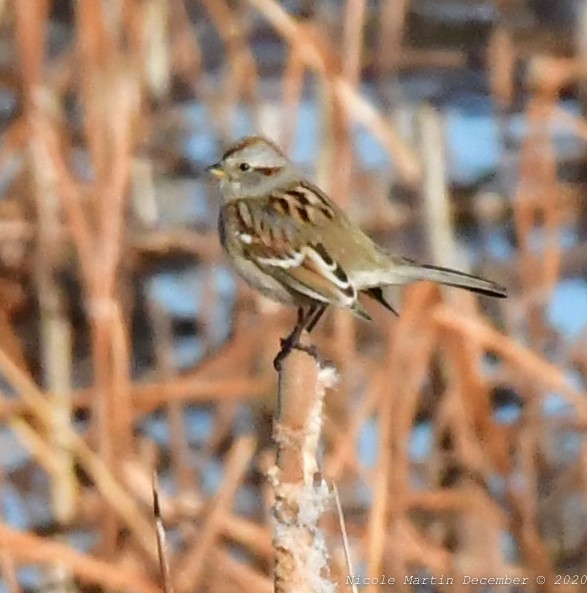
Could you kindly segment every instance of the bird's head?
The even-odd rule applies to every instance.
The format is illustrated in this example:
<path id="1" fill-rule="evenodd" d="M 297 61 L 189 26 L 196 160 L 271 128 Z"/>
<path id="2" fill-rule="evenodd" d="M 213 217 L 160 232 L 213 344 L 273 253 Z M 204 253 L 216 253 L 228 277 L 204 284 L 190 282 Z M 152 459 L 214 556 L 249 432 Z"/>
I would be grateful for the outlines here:
<path id="1" fill-rule="evenodd" d="M 245 197 L 264 197 L 274 189 L 292 181 L 299 174 L 294 166 L 277 146 L 267 139 L 260 136 L 252 136 L 243 139 L 230 147 L 223 155 L 220 161 L 209 167 L 208 171 L 220 180 L 225 197 L 230 200 Z"/>

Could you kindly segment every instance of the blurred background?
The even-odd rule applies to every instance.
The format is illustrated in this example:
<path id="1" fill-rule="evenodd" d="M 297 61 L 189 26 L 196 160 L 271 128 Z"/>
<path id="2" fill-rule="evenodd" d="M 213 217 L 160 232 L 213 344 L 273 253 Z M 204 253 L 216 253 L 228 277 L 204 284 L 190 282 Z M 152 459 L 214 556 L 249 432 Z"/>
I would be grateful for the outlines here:
<path id="1" fill-rule="evenodd" d="M 158 591 L 161 582 L 152 514 L 151 476 L 157 471 L 175 591 L 272 591 L 271 494 L 263 474 L 274 463 L 270 437 L 277 378 L 270 363 L 296 315 L 255 295 L 235 277 L 220 251 L 215 227 L 220 195 L 204 171 L 234 139 L 259 131 L 274 139 L 378 242 L 406 256 L 482 274 L 508 287 L 510 298 L 501 302 L 423 283 L 386 293 L 401 317 L 368 305 L 375 323 L 360 322 L 344 311 L 330 311 L 315 333 L 316 344 L 340 371 L 339 387 L 327 396 L 323 472 L 339 488 L 355 575 L 397 577 L 399 591 L 481 590 L 461 583 L 458 575 L 532 577 L 524 591 L 570 591 L 587 582 L 587 203 L 585 199 L 587 122 L 587 5 L 581 0 L 71 0 L 1 0 L 0 11 L 0 591 Z M 347 569 L 336 513 L 325 518 L 333 579 L 345 588 Z M 456 577 L 456 584 L 402 585 L 406 577 Z"/>

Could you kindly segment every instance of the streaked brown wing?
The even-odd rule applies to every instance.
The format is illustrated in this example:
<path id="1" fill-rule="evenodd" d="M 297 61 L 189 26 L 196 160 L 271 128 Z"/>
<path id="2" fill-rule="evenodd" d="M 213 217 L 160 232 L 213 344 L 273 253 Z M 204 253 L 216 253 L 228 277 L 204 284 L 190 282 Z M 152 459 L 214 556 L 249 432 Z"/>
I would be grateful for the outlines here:
<path id="1" fill-rule="evenodd" d="M 250 261 L 254 261 L 259 268 L 283 284 L 287 289 L 301 294 L 313 300 L 350 308 L 359 315 L 367 316 L 357 300 L 357 291 L 344 270 L 328 252 L 316 231 L 316 223 L 306 221 L 306 216 L 317 221 L 328 219 L 328 215 L 318 206 L 302 204 L 297 194 L 285 193 L 263 199 L 253 198 L 237 200 L 233 206 L 239 222 L 238 235 L 243 252 Z M 305 213 L 301 215 L 300 206 Z"/>

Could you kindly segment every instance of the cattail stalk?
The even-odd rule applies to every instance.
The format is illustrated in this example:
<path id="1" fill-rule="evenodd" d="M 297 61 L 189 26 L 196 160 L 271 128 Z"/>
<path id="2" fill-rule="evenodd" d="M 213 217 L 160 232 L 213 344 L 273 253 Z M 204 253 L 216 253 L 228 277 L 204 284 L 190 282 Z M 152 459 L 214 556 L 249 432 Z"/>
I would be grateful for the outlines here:
<path id="1" fill-rule="evenodd" d="M 274 430 L 274 439 L 277 451 L 277 464 L 270 473 L 275 496 L 273 508 L 274 531 L 273 540 L 275 552 L 274 577 L 276 593 L 314 593 L 334 590 L 334 585 L 328 578 L 328 560 L 324 533 L 319 526 L 320 517 L 330 502 L 330 491 L 320 471 L 318 453 L 323 421 L 322 414 L 325 392 L 336 383 L 336 374 L 333 368 L 322 363 L 309 351 L 293 350 L 284 362 L 279 374 L 278 391 L 278 407 Z"/>

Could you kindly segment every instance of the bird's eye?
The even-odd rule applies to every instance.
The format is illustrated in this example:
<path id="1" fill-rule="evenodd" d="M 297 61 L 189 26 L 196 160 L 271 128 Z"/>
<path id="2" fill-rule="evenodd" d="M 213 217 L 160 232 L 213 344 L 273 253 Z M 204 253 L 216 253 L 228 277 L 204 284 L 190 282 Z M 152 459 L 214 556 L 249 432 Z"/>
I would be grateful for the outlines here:
<path id="1" fill-rule="evenodd" d="M 249 164 L 245 162 L 241 163 L 240 163 L 239 167 L 240 171 L 245 172 L 249 171 L 251 168 Z"/>

